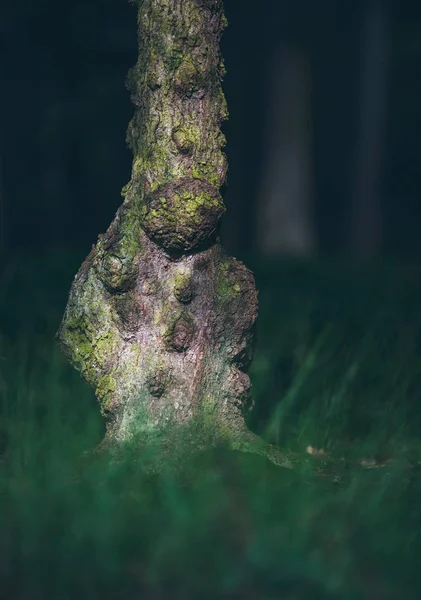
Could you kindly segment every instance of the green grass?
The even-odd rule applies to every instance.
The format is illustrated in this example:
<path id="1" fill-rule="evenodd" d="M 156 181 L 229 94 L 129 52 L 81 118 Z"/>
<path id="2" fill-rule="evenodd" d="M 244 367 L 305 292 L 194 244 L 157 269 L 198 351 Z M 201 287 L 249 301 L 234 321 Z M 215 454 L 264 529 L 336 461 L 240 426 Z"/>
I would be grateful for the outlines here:
<path id="1" fill-rule="evenodd" d="M 343 264 L 279 264 L 254 266 L 260 293 L 259 338 L 251 374 L 256 405 L 249 426 L 296 457 L 294 470 L 276 468 L 259 456 L 230 452 L 223 445 L 206 451 L 190 452 L 194 431 L 175 427 L 164 441 L 144 441 L 137 450 L 125 448 L 125 459 L 117 463 L 87 454 L 102 438 L 104 427 L 94 396 L 55 348 L 54 338 L 72 278 L 83 255 L 51 259 L 23 257 L 7 267 L 1 277 L 0 328 L 0 597 L 22 600 L 88 598 L 183 600 L 194 598 L 281 600 L 352 599 L 416 599 L 421 597 L 418 572 L 421 549 L 421 310 L 421 278 L 417 272 L 392 266 L 366 270 Z M 308 445 L 326 452 L 321 457 L 305 453 Z"/>

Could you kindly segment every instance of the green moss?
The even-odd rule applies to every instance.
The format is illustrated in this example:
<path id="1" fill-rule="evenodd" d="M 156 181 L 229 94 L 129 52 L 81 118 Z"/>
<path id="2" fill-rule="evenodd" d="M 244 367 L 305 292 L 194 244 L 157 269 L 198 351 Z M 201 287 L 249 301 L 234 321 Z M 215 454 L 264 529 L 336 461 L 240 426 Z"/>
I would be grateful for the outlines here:
<path id="1" fill-rule="evenodd" d="M 161 142 L 157 143 L 155 140 L 150 143 L 151 150 L 149 156 L 144 160 L 145 168 L 145 172 L 149 174 L 150 184 L 150 192 L 156 191 L 164 183 L 168 182 L 177 177 L 176 168 L 177 166 L 171 151 L 170 145 Z M 171 122 L 170 118 L 165 118 L 165 114 L 162 114 L 161 119 L 161 127 L 166 123 L 170 124 Z"/>
<path id="2" fill-rule="evenodd" d="M 207 141 L 210 147 L 205 158 L 197 160 L 192 169 L 192 176 L 196 179 L 200 179 L 206 181 L 215 187 L 219 188 L 224 183 L 227 167 L 226 155 L 221 151 L 219 146 L 224 141 L 217 135 L 214 140 Z M 212 148 L 211 144 L 215 146 Z"/>
<path id="3" fill-rule="evenodd" d="M 189 58 L 185 58 L 183 60 L 175 72 L 174 77 L 173 84 L 179 92 L 188 96 L 192 95 L 201 85 L 201 78 L 200 73 L 193 61 Z"/>
<path id="4" fill-rule="evenodd" d="M 194 133 L 193 128 L 179 127 L 174 129 L 172 134 L 172 138 L 178 150 L 183 154 L 191 154 L 197 142 L 196 141 L 197 137 Z"/>
<path id="5" fill-rule="evenodd" d="M 175 189 L 166 190 L 164 195 L 162 191 L 156 196 L 151 196 L 142 208 L 141 215 L 142 226 L 151 238 L 168 251 L 186 251 L 191 250 L 208 238 L 215 229 L 218 222 L 225 209 L 222 199 L 215 189 L 207 187 L 198 182 L 193 188 L 190 184 L 180 185 Z M 166 198 L 166 203 L 162 202 L 162 198 Z"/>
<path id="6" fill-rule="evenodd" d="M 231 284 L 229 280 L 223 276 L 219 276 L 217 280 L 216 291 L 217 295 L 223 300 L 227 299 L 229 296 L 231 288 Z"/>
<path id="7" fill-rule="evenodd" d="M 96 387 L 96 396 L 100 401 L 110 394 L 116 390 L 117 385 L 115 380 L 110 374 L 106 374 L 99 378 L 98 383 Z"/>
<path id="8" fill-rule="evenodd" d="M 176 270 L 171 281 L 171 284 L 173 288 L 173 292 L 175 296 L 180 302 L 184 303 L 188 303 L 192 300 L 193 294 L 193 285 L 191 273 L 189 269 L 186 268 L 182 270 Z"/>
<path id="9" fill-rule="evenodd" d="M 125 268 L 125 262 L 119 257 L 110 253 L 106 253 L 101 263 L 103 277 L 102 279 L 107 288 L 111 290 L 123 290 L 129 283 L 130 279 L 129 274 Z"/>
<path id="10" fill-rule="evenodd" d="M 227 104 L 226 100 L 222 87 L 218 86 L 218 97 L 220 116 L 221 120 L 227 120 L 229 117 L 229 113 Z"/>
<path id="11" fill-rule="evenodd" d="M 141 154 L 137 154 L 134 158 L 132 168 L 132 176 L 131 181 L 139 181 L 144 174 L 146 166 L 146 163 L 144 158 Z M 131 182 L 127 185 L 131 186 L 130 185 Z"/>
<path id="12" fill-rule="evenodd" d="M 218 404 L 213 395 L 209 393 L 205 393 L 202 397 L 199 407 L 200 413 L 199 412 L 200 417 L 203 421 L 205 427 L 215 428 L 215 413 L 217 409 Z"/>
<path id="13" fill-rule="evenodd" d="M 217 142 L 219 147 L 221 148 L 225 147 L 227 143 L 226 136 L 220 131 L 218 131 L 217 136 Z"/>
<path id="14" fill-rule="evenodd" d="M 158 304 L 157 302 L 154 307 L 153 324 L 162 335 L 164 335 L 168 327 L 168 323 L 177 318 L 181 315 L 181 311 L 175 311 L 173 307 L 167 302 Z"/>
<path id="15" fill-rule="evenodd" d="M 116 331 L 109 330 L 103 333 L 97 338 L 93 346 L 93 350 L 96 359 L 103 359 L 109 351 L 114 350 L 116 346 L 119 342 L 119 337 Z"/>
<path id="16" fill-rule="evenodd" d="M 105 301 L 103 287 L 100 285 L 93 269 L 91 269 L 82 289 L 72 289 L 67 309 L 59 333 L 59 343 L 73 364 L 94 387 L 98 386 L 98 381 L 110 360 L 117 353 L 117 349 L 121 342 L 118 332 L 112 321 L 112 307 Z"/>
<path id="17" fill-rule="evenodd" d="M 236 280 L 234 275 L 231 273 L 230 268 L 231 266 L 229 261 L 224 261 L 220 263 L 218 273 L 216 280 L 215 290 L 222 302 L 226 302 L 232 299 L 237 297 L 241 292 L 241 288 L 239 284 Z"/>

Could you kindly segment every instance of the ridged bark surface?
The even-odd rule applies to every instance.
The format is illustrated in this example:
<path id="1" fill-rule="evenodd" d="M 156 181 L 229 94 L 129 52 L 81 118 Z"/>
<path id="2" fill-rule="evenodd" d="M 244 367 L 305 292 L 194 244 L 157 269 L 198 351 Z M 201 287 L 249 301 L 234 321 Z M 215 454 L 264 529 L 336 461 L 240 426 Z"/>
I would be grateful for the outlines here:
<path id="1" fill-rule="evenodd" d="M 107 441 L 126 440 L 131 432 L 161 423 L 170 416 L 183 423 L 201 413 L 223 434 L 236 441 L 251 437 L 244 423 L 244 413 L 250 402 L 250 381 L 246 373 L 252 357 L 253 333 L 257 312 L 257 295 L 253 275 L 242 263 L 225 255 L 219 243 L 219 221 L 225 209 L 220 190 L 226 179 L 227 162 L 223 149 L 226 140 L 220 130 L 221 122 L 227 118 L 227 107 L 221 85 L 224 69 L 219 47 L 220 35 L 226 24 L 221 0 L 143 0 L 138 3 L 139 60 L 128 76 L 128 85 L 136 110 L 128 129 L 128 142 L 134 154 L 131 180 L 122 192 L 124 200 L 107 232 L 100 236 L 75 278 L 58 336 L 60 345 L 73 364 L 93 387 L 107 422 Z"/>

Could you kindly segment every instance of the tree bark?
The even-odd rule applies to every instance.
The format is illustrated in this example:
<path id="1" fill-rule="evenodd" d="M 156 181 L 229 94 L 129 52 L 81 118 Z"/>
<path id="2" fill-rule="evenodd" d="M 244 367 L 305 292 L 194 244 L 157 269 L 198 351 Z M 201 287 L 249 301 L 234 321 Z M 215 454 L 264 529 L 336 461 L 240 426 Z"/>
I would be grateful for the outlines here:
<path id="1" fill-rule="evenodd" d="M 134 154 L 131 180 L 122 191 L 124 200 L 107 232 L 100 236 L 75 278 L 58 336 L 59 344 L 72 363 L 93 387 L 107 422 L 106 446 L 130 439 L 132 435 L 165 424 L 170 418 L 181 424 L 199 416 L 236 446 L 256 438 L 245 426 L 244 415 L 251 402 L 250 381 L 246 372 L 252 359 L 254 328 L 257 312 L 257 293 L 252 273 L 241 263 L 223 252 L 219 239 L 219 223 L 225 208 L 219 189 L 225 182 L 227 162 L 222 148 L 226 141 L 219 127 L 228 114 L 221 83 L 224 67 L 219 48 L 220 35 L 226 24 L 221 0 L 139 0 L 138 5 L 139 59 L 128 78 L 128 85 L 136 110 L 128 129 L 128 142 Z"/>

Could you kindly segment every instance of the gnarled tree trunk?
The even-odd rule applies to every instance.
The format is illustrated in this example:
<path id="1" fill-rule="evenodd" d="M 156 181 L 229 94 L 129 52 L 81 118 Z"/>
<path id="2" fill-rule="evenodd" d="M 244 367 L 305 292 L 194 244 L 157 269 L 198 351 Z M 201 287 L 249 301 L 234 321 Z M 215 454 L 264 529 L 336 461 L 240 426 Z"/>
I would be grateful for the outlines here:
<path id="1" fill-rule="evenodd" d="M 139 59 L 127 79 L 136 111 L 128 129 L 128 140 L 134 155 L 131 182 L 122 190 L 124 200 L 107 232 L 101 236 L 75 277 L 58 337 L 60 345 L 73 364 L 94 388 L 107 424 L 106 443 L 129 439 L 131 433 L 163 423 L 170 416 L 182 424 L 201 413 L 221 433 L 237 445 L 254 437 L 246 428 L 243 415 L 250 402 L 250 381 L 246 372 L 252 357 L 253 330 L 257 314 L 257 294 L 252 273 L 240 262 L 225 255 L 219 243 L 219 221 L 225 209 L 219 189 L 225 181 L 227 164 L 222 148 L 226 142 L 219 125 L 227 116 L 227 107 L 221 87 L 224 67 L 219 48 L 220 35 L 226 24 L 221 0 L 139 0 L 138 12 Z"/>

